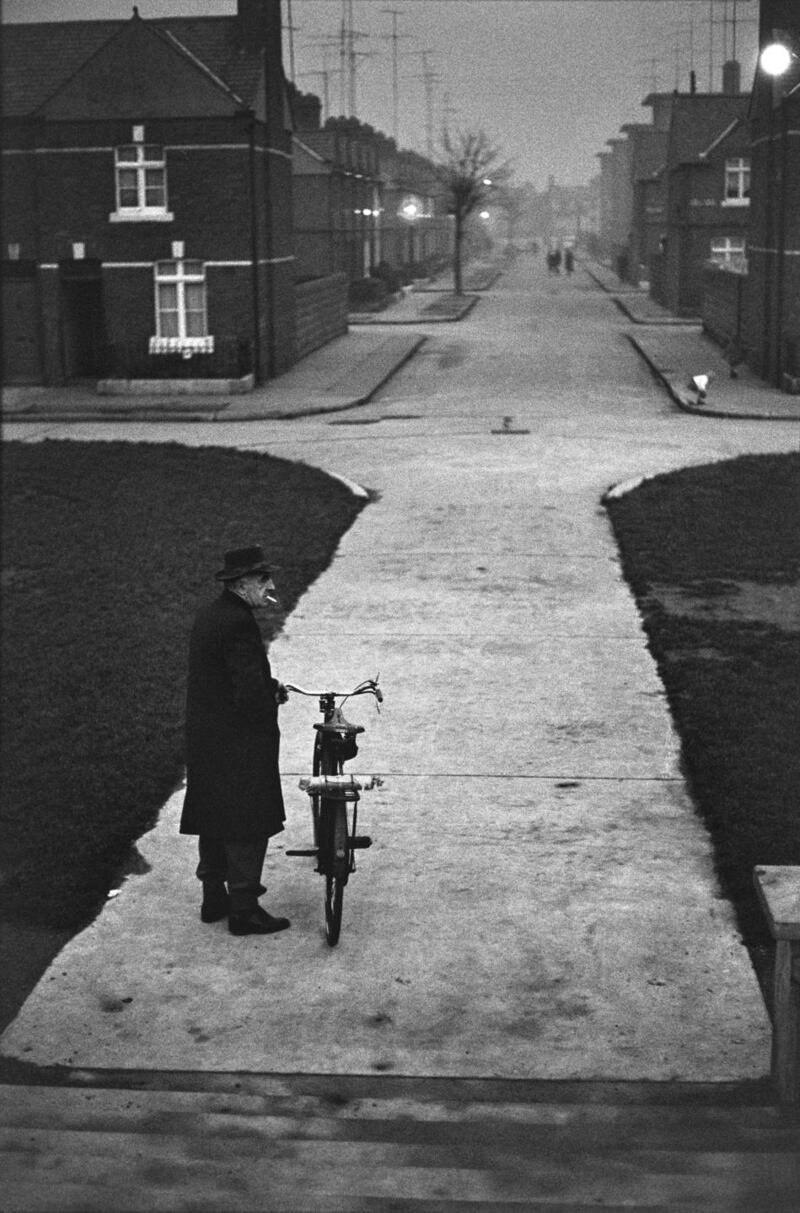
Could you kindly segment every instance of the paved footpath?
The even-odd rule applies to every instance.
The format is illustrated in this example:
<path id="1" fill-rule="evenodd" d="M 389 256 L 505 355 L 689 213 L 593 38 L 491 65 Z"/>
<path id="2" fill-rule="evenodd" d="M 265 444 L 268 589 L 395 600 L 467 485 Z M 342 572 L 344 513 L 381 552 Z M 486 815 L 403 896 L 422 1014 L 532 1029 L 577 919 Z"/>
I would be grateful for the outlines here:
<path id="1" fill-rule="evenodd" d="M 364 798 L 364 829 L 376 838 L 347 892 L 342 942 L 331 951 L 321 938 L 319 877 L 281 851 L 307 842 L 309 809 L 295 779 L 307 770 L 314 707 L 292 698 L 282 717 L 289 825 L 267 861 L 268 905 L 288 914 L 293 930 L 271 940 L 231 940 L 223 926 L 199 927 L 191 841 L 176 836 L 180 792 L 138 846 L 148 871 L 130 878 L 93 925 L 67 945 L 0 1041 L 4 1057 L 81 1075 L 203 1072 L 231 1085 L 231 1071 L 274 1077 L 315 1074 L 332 1100 L 343 1075 L 362 1075 L 364 1082 L 468 1080 L 475 1083 L 617 1082 L 710 1090 L 763 1082 L 769 1066 L 769 1024 L 749 961 L 714 879 L 709 841 L 694 812 L 680 773 L 678 743 L 599 499 L 612 482 L 744 452 L 797 449 L 797 426 L 788 422 L 702 419 L 677 411 L 629 346 L 619 312 L 587 277 L 550 282 L 524 263 L 505 276 L 455 328 L 440 326 L 375 401 L 349 413 L 279 422 L 134 425 L 122 431 L 132 440 L 230 444 L 311 461 L 377 494 L 343 540 L 332 567 L 308 591 L 270 652 L 278 676 L 302 684 L 347 683 L 380 670 L 387 702 L 380 718 L 359 702 L 347 712 L 368 727 L 355 769 L 384 773 L 386 786 Z M 264 1208 L 389 1208 L 393 1194 L 432 1202 L 477 1200 L 498 1209 L 558 1191 L 582 1207 L 627 1203 L 660 1208 L 714 1191 L 713 1168 L 691 1184 L 655 1182 L 645 1145 L 638 1171 L 587 1169 L 576 1187 L 575 1160 L 550 1171 L 517 1144 L 507 1157 L 484 1115 L 492 1157 L 466 1153 L 397 1152 L 397 1124 L 391 1150 L 299 1148 L 301 1106 L 294 1103 L 273 1145 L 263 1124 L 223 1121 L 233 1135 L 255 1131 L 287 1182 L 354 1160 L 352 1200 L 330 1187 L 317 1203 L 262 1204 Z M 102 422 L 61 427 L 55 421 L 7 427 L 6 438 L 118 439 L 120 427 Z M 717 1187 L 723 1201 L 743 1190 L 735 1167 Z M 331 1113 L 309 1133 L 338 1138 Z M 409 1122 L 449 1119 L 414 1106 Z M 786 1177 L 776 1154 L 770 1164 L 780 1186 Z M 367 1097 L 386 1098 L 388 1087 L 366 1086 Z M 612 1149 L 625 1153 L 624 1131 Z"/>

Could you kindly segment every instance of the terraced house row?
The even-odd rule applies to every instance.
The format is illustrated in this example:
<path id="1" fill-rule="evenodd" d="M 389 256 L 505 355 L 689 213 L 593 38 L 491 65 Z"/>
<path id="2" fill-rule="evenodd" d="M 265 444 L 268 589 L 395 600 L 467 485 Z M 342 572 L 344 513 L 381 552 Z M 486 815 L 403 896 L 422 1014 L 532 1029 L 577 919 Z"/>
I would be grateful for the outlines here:
<path id="1" fill-rule="evenodd" d="M 653 112 L 651 122 L 628 124 L 600 155 L 600 237 L 604 253 L 613 260 L 621 277 L 632 282 L 648 281 L 651 296 L 678 316 L 701 317 L 706 330 L 761 377 L 789 391 L 800 391 L 800 7 L 795 0 L 759 0 L 759 47 L 781 40 L 793 51 L 789 69 L 773 77 L 757 66 L 751 87 L 743 91 L 740 65 L 732 60 L 723 66 L 720 93 L 652 93 L 642 101 Z"/>
<path id="2" fill-rule="evenodd" d="M 318 132 L 301 145 L 294 128 L 304 100 L 285 79 L 282 65 L 280 0 L 239 0 L 235 16 L 142 19 L 135 8 L 130 19 L 3 25 L 3 201 L 2 223 L 3 383 L 53 383 L 82 379 L 218 379 L 245 385 L 279 375 L 308 351 L 347 330 L 348 283 L 373 268 L 389 248 L 405 261 L 414 250 L 391 244 L 398 221 L 391 191 L 397 189 L 396 164 L 387 172 L 356 132 L 332 140 Z M 309 160 L 327 213 L 312 257 L 308 256 Z M 450 235 L 445 216 L 431 217 L 416 232 L 434 249 L 446 251 Z M 413 162 L 406 166 L 401 190 L 424 193 L 427 181 L 416 182 Z"/>

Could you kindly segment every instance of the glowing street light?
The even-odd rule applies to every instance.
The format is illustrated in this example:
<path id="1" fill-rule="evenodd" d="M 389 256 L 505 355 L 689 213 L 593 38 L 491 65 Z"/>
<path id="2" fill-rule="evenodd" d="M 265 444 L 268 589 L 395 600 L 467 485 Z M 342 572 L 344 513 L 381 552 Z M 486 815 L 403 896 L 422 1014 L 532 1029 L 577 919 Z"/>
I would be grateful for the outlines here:
<path id="1" fill-rule="evenodd" d="M 783 75 L 790 68 L 793 57 L 792 52 L 785 44 L 777 42 L 769 45 L 761 52 L 759 60 L 762 70 L 769 75 L 776 77 Z"/>

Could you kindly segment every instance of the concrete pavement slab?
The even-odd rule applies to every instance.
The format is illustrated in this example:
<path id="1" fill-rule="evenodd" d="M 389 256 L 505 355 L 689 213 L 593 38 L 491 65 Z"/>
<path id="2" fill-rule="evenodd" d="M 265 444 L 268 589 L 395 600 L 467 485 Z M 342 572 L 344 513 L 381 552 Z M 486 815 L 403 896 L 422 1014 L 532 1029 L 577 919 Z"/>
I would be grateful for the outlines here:
<path id="1" fill-rule="evenodd" d="M 287 419 L 349 409 L 365 402 L 425 343 L 425 333 L 386 336 L 386 332 L 352 330 L 304 358 L 287 373 L 248 392 L 225 397 L 218 394 L 184 396 L 151 394 L 102 396 L 85 384 L 50 387 L 4 387 L 2 397 L 2 421 L 74 423 L 106 420 L 112 423 L 231 422 L 270 419 Z"/>
<path id="2" fill-rule="evenodd" d="M 427 293 L 414 291 L 405 294 L 382 311 L 350 314 L 348 320 L 351 325 L 367 326 L 452 323 L 460 320 L 469 314 L 479 301 L 479 297 L 474 294 Z"/>
<path id="3" fill-rule="evenodd" d="M 328 949 L 321 932 L 322 886 L 309 861 L 287 859 L 282 848 L 308 842 L 307 806 L 294 806 L 288 839 L 275 845 L 267 866 L 268 900 L 293 920 L 292 930 L 270 939 L 231 940 L 224 923 L 200 929 L 192 880 L 193 841 L 176 836 L 181 793 L 169 802 L 158 829 L 140 841 L 140 854 L 158 876 L 131 877 L 103 914 L 58 961 L 3 1040 L 4 1053 L 37 1063 L 83 1067 L 560 1078 L 645 1078 L 670 1081 L 689 1073 L 696 1082 L 761 1077 L 767 1064 L 765 1032 L 752 1032 L 759 994 L 742 999 L 742 952 L 731 937 L 728 906 L 720 901 L 709 915 L 705 846 L 687 845 L 686 823 L 691 813 L 679 781 L 654 806 L 650 789 L 611 782 L 573 790 L 516 778 L 485 781 L 476 795 L 457 780 L 401 777 L 363 803 L 362 816 L 377 842 L 362 858 L 345 896 L 345 924 L 339 948 Z M 683 944 L 678 952 L 665 944 L 664 903 L 674 896 L 674 848 L 681 839 Z M 684 981 L 687 966 L 699 977 L 691 990 Z M 666 1023 L 682 1024 L 679 1035 L 664 1030 Z"/>
<path id="4" fill-rule="evenodd" d="M 729 363 L 720 347 L 700 330 L 678 332 L 642 327 L 632 331 L 628 337 L 664 384 L 673 400 L 684 410 L 702 416 L 775 420 L 800 423 L 800 397 L 779 391 L 756 377 L 744 364 L 737 368 L 735 377 L 731 376 Z M 712 377 L 705 400 L 701 400 L 691 385 L 691 376 L 710 373 Z"/>
<path id="5" fill-rule="evenodd" d="M 272 939 L 232 940 L 223 925 L 200 926 L 192 840 L 177 836 L 178 792 L 139 848 L 150 871 L 129 878 L 98 920 L 64 949 L 2 1039 L 3 1054 L 38 1064 L 342 1072 L 725 1081 L 765 1076 L 769 1067 L 769 1024 L 749 959 L 714 878 L 710 842 L 682 784 L 678 743 L 632 598 L 625 588 L 600 498 L 612 480 L 757 449 L 781 449 L 791 441 L 779 425 L 736 421 L 709 427 L 666 406 L 624 340 L 614 346 L 619 322 L 590 289 L 541 286 L 520 276 L 464 323 L 464 358 L 454 360 L 447 340 L 410 364 L 364 412 L 375 424 L 356 431 L 309 418 L 294 425 L 158 427 L 161 440 L 222 441 L 314 461 L 377 492 L 344 539 L 331 567 L 309 590 L 270 652 L 278 676 L 304 685 L 354 682 L 379 670 L 387 693 L 382 715 L 353 700 L 345 711 L 368 728 L 354 770 L 386 772 L 386 785 L 363 797 L 361 827 L 375 838 L 347 892 L 342 942 L 330 951 L 321 934 L 321 882 L 308 861 L 287 859 L 284 848 L 308 844 L 308 804 L 295 779 L 308 772 L 315 704 L 293 698 L 281 714 L 289 826 L 270 851 L 266 905 L 293 918 L 292 930 Z M 580 369 L 591 361 L 619 377 L 588 386 L 572 367 L 562 338 L 568 322 L 581 325 Z M 518 414 L 533 432 L 515 440 L 490 435 L 496 411 Z M 120 437 L 113 427 L 80 426 L 77 437 Z M 422 412 L 431 420 L 389 421 L 393 412 Z"/>
<path id="6" fill-rule="evenodd" d="M 678 317 L 650 296 L 648 284 L 633 284 L 619 279 L 613 270 L 599 262 L 585 261 L 582 265 L 583 270 L 604 290 L 613 297 L 620 310 L 636 323 L 642 323 L 681 327 L 701 325 L 701 318 L 697 316 Z"/>

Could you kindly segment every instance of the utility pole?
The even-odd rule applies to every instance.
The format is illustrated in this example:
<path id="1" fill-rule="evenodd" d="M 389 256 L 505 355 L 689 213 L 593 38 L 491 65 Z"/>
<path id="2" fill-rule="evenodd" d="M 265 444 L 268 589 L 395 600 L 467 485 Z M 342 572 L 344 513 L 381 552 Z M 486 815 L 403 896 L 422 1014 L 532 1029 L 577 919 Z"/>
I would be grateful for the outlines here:
<path id="1" fill-rule="evenodd" d="M 645 85 L 645 92 L 659 93 L 660 84 L 658 68 L 664 61 L 656 56 L 648 58 L 644 62 L 649 69 L 649 86 Z"/>
<path id="2" fill-rule="evenodd" d="M 305 73 L 307 75 L 316 75 L 322 78 L 324 83 L 325 95 L 324 99 L 327 116 L 330 117 L 332 113 L 330 102 L 331 97 L 330 90 L 330 81 L 337 72 L 330 66 L 330 57 L 329 53 L 334 47 L 338 51 L 340 44 L 340 38 L 334 35 L 326 38 L 312 39 L 303 45 L 322 50 L 322 67 L 320 71 Z"/>
<path id="3" fill-rule="evenodd" d="M 412 78 L 423 80 L 425 92 L 426 121 L 425 125 L 426 133 L 426 155 L 432 159 L 434 152 L 433 129 L 433 93 L 435 83 L 441 79 L 433 71 L 428 62 L 428 57 L 434 53 L 429 50 L 418 52 L 423 61 L 423 70 L 421 74 Z"/>
<path id="4" fill-rule="evenodd" d="M 293 25 L 292 14 L 292 0 L 287 0 L 287 24 L 283 27 L 288 33 L 289 58 L 290 62 L 290 78 L 294 83 L 295 75 L 294 30 L 301 28 Z"/>
<path id="5" fill-rule="evenodd" d="M 404 15 L 403 10 L 391 8 L 385 8 L 381 11 L 392 16 L 392 34 L 383 36 L 392 41 L 392 82 L 393 124 L 392 133 L 395 144 L 399 148 L 399 94 L 398 71 L 398 42 L 401 37 L 410 37 L 410 35 L 399 35 L 398 30 L 398 17 Z"/>
<path id="6" fill-rule="evenodd" d="M 358 57 L 371 54 L 371 52 L 356 52 L 355 47 L 355 39 L 368 37 L 366 33 L 354 30 L 353 0 L 343 0 L 340 36 L 340 64 L 342 113 L 355 117 L 357 109 L 356 80 Z"/>
<path id="7" fill-rule="evenodd" d="M 450 127 L 450 119 L 456 116 L 458 112 L 458 108 L 451 104 L 450 92 L 445 92 L 443 97 L 442 112 L 442 127 L 445 138 L 449 137 Z"/>

